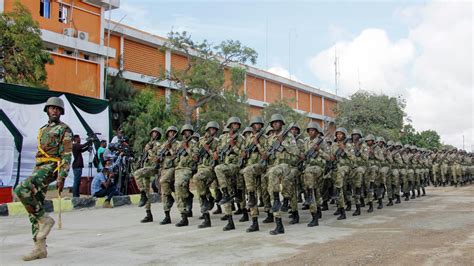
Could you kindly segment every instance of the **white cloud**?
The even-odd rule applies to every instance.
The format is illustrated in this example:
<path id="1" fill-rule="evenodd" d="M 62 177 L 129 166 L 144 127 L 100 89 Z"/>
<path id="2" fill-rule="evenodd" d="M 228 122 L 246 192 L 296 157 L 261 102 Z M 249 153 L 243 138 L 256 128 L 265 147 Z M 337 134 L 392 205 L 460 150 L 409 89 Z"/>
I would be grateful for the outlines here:
<path id="1" fill-rule="evenodd" d="M 290 74 L 288 70 L 279 65 L 275 65 L 277 66 L 270 67 L 267 71 L 274 74 L 287 78 L 288 78 L 295 81 L 299 81 L 299 79 L 294 75 L 292 73 L 290 78 Z"/>
<path id="2" fill-rule="evenodd" d="M 472 151 L 474 143 L 474 115 L 473 111 L 474 99 L 473 78 L 472 3 L 433 2 L 421 7 L 410 7 L 396 11 L 394 15 L 406 23 L 410 34 L 405 38 L 393 41 L 389 39 L 385 31 L 381 29 L 365 29 L 353 40 L 337 42 L 334 46 L 322 51 L 310 60 L 311 71 L 326 84 L 334 84 L 334 54 L 336 48 L 340 63 L 340 92 L 344 97 L 358 91 L 359 83 L 358 68 L 360 75 L 361 88 L 369 91 L 394 95 L 404 95 L 407 100 L 407 113 L 417 131 L 435 129 L 441 136 L 443 142 L 462 147 L 462 136 L 465 136 L 465 148 Z"/>

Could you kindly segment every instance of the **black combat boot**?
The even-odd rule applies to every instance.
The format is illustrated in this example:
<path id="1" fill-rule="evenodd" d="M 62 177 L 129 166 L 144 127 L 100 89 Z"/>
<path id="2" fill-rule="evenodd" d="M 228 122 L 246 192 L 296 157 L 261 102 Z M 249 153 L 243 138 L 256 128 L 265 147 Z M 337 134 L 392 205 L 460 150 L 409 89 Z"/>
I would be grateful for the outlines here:
<path id="1" fill-rule="evenodd" d="M 164 197 L 166 197 L 166 203 L 165 203 L 167 208 L 170 209 L 171 209 L 175 201 L 173 196 L 172 195 L 168 195 Z"/>
<path id="2" fill-rule="evenodd" d="M 409 201 L 410 200 L 410 196 L 409 192 L 404 192 L 405 200 L 405 201 Z"/>
<path id="3" fill-rule="evenodd" d="M 223 227 L 223 231 L 227 231 L 236 229 L 234 224 L 232 215 L 228 215 L 227 218 L 228 222 L 224 228 Z"/>
<path id="4" fill-rule="evenodd" d="M 289 200 L 288 198 L 284 198 L 283 201 L 283 203 L 281 207 L 281 211 L 284 212 L 288 212 L 289 206 Z"/>
<path id="5" fill-rule="evenodd" d="M 306 210 L 310 209 L 310 206 L 305 203 L 303 203 L 302 206 L 301 210 L 302 208 L 302 210 Z"/>
<path id="6" fill-rule="evenodd" d="M 417 197 L 420 197 L 421 193 L 419 187 L 417 190 Z"/>
<path id="7" fill-rule="evenodd" d="M 368 205 L 369 205 L 369 209 L 367 211 L 368 213 L 372 213 L 373 211 L 373 202 L 369 202 Z"/>
<path id="8" fill-rule="evenodd" d="M 274 217 L 272 212 L 268 211 L 267 213 L 267 217 L 261 222 L 263 223 L 273 223 L 274 221 Z"/>
<path id="9" fill-rule="evenodd" d="M 198 228 L 206 228 L 211 227 L 211 222 L 210 215 L 209 213 L 205 213 L 203 214 L 204 218 L 204 220 L 199 226 L 198 224 Z"/>
<path id="10" fill-rule="evenodd" d="M 389 204 L 388 202 L 387 206 L 393 206 L 393 202 L 392 198 L 389 198 Z"/>
<path id="11" fill-rule="evenodd" d="M 323 218 L 322 217 L 322 212 L 321 207 L 318 206 L 317 209 L 317 213 L 316 211 L 317 214 L 319 219 Z"/>
<path id="12" fill-rule="evenodd" d="M 153 222 L 153 217 L 151 211 L 152 210 L 146 210 L 146 216 L 139 222 L 144 223 Z"/>
<path id="13" fill-rule="evenodd" d="M 303 198 L 302 194 L 305 194 L 305 192 L 301 191 L 298 190 L 297 197 L 297 203 L 301 203 L 303 202 Z M 305 198 L 306 200 L 306 197 Z"/>
<path id="14" fill-rule="evenodd" d="M 140 193 L 141 194 L 140 199 L 138 206 L 138 207 L 142 207 L 145 206 L 146 203 L 148 199 L 147 198 L 146 193 L 143 189 Z"/>
<path id="15" fill-rule="evenodd" d="M 425 188 L 424 187 L 420 188 L 422 189 L 422 195 L 420 196 L 425 196 L 426 194 Z"/>
<path id="16" fill-rule="evenodd" d="M 225 221 L 228 220 L 228 216 L 227 215 L 223 215 L 220 219 L 221 221 Z"/>
<path id="17" fill-rule="evenodd" d="M 356 209 L 353 213 L 352 216 L 359 216 L 361 213 L 361 206 L 357 204 L 356 205 Z"/>
<path id="18" fill-rule="evenodd" d="M 378 199 L 378 204 L 377 209 L 383 209 L 383 201 L 380 197 L 380 199 Z"/>
<path id="19" fill-rule="evenodd" d="M 252 223 L 249 228 L 246 229 L 246 232 L 252 232 L 259 231 L 258 217 L 252 217 Z"/>
<path id="20" fill-rule="evenodd" d="M 235 201 L 237 204 L 238 205 L 242 202 L 244 201 L 244 191 L 239 189 L 236 190 Z"/>
<path id="21" fill-rule="evenodd" d="M 341 220 L 346 219 L 346 214 L 345 209 L 341 207 L 342 208 L 338 208 L 340 209 L 340 214 L 337 218 L 337 220 Z"/>
<path id="22" fill-rule="evenodd" d="M 401 202 L 400 196 L 398 193 L 396 196 L 395 194 L 396 199 L 395 204 L 400 204 Z"/>
<path id="23" fill-rule="evenodd" d="M 222 214 L 222 209 L 220 205 L 216 205 L 216 210 L 212 213 L 215 214 Z"/>
<path id="24" fill-rule="evenodd" d="M 363 196 L 361 196 L 360 199 L 360 207 L 365 207 L 366 205 L 365 204 L 365 200 Z"/>
<path id="25" fill-rule="evenodd" d="M 231 203 L 231 209 L 232 211 L 236 211 L 235 202 L 232 198 Z"/>
<path id="26" fill-rule="evenodd" d="M 351 201 L 349 201 L 346 203 L 346 207 L 345 211 L 351 211 L 352 207 Z"/>
<path id="27" fill-rule="evenodd" d="M 259 207 L 264 207 L 264 204 L 263 199 L 260 195 L 259 200 L 258 208 Z"/>
<path id="28" fill-rule="evenodd" d="M 193 202 L 194 194 L 190 192 L 188 193 L 189 195 L 186 199 L 186 205 L 187 217 L 193 217 L 192 206 L 193 208 Z"/>
<path id="29" fill-rule="evenodd" d="M 284 234 L 284 228 L 282 223 L 282 219 L 277 217 L 275 218 L 276 228 L 274 230 L 270 231 L 270 234 L 273 235 Z"/>
<path id="30" fill-rule="evenodd" d="M 412 191 L 412 194 L 411 199 L 415 199 L 416 197 L 416 193 L 414 188 Z"/>
<path id="31" fill-rule="evenodd" d="M 312 221 L 311 219 L 310 223 L 307 224 L 308 227 L 312 227 L 317 226 L 319 225 L 318 221 L 319 217 L 318 219 L 318 214 L 316 213 L 311 213 L 312 217 Z"/>
<path id="32" fill-rule="evenodd" d="M 249 198 L 247 203 L 247 207 L 249 208 L 253 208 L 256 207 L 257 203 L 257 199 L 255 193 L 256 192 L 249 192 Z"/>
<path id="33" fill-rule="evenodd" d="M 241 218 L 240 217 L 239 222 L 244 222 L 249 221 L 249 219 L 248 210 L 245 208 L 242 209 L 242 214 L 243 214 Z"/>
<path id="34" fill-rule="evenodd" d="M 288 223 L 291 224 L 298 224 L 299 222 L 299 214 L 297 210 L 295 211 L 293 211 L 292 214 L 292 220 Z"/>
<path id="35" fill-rule="evenodd" d="M 273 200 L 272 211 L 274 212 L 278 212 L 280 210 L 281 206 L 282 205 L 280 200 L 279 197 L 279 192 L 273 192 L 274 202 Z"/>
<path id="36" fill-rule="evenodd" d="M 165 215 L 164 219 L 160 222 L 161 225 L 170 224 L 171 222 L 170 215 L 170 211 L 165 211 Z"/>
<path id="37" fill-rule="evenodd" d="M 209 211 L 210 209 L 210 205 L 208 200 L 206 196 L 205 195 L 201 195 L 203 196 L 200 196 L 201 202 L 201 213 L 205 213 Z"/>
<path id="38" fill-rule="evenodd" d="M 340 209 L 342 208 L 337 208 L 335 212 L 334 211 L 333 215 L 336 216 L 341 214 L 341 210 Z"/>
<path id="39" fill-rule="evenodd" d="M 234 213 L 234 215 L 238 215 L 243 214 L 243 210 L 240 205 L 240 203 L 237 203 L 237 209 Z"/>
<path id="40" fill-rule="evenodd" d="M 322 211 L 326 211 L 329 210 L 328 202 L 325 200 L 324 202 L 323 200 L 322 207 Z"/>
<path id="41" fill-rule="evenodd" d="M 179 221 L 176 225 L 176 227 L 179 227 L 188 226 L 189 222 L 188 223 L 187 212 L 183 213 L 181 213 L 181 221 Z"/>
<path id="42" fill-rule="evenodd" d="M 221 189 L 222 191 L 222 198 L 219 202 L 218 204 L 221 205 L 223 205 L 231 201 L 232 199 L 229 194 L 227 188 L 223 188 Z"/>
<path id="43" fill-rule="evenodd" d="M 204 214 L 203 214 L 197 218 L 200 220 L 204 220 L 205 218 Z"/>

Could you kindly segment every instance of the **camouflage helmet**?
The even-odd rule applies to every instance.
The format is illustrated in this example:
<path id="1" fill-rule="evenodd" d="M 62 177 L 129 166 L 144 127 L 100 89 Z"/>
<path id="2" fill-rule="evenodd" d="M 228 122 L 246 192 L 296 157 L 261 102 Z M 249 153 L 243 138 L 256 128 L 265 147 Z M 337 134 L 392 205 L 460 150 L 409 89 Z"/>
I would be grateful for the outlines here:
<path id="1" fill-rule="evenodd" d="M 348 134 L 347 130 L 343 127 L 339 127 L 337 128 L 335 133 L 337 134 L 337 132 L 340 132 L 343 133 L 346 137 Z"/>
<path id="2" fill-rule="evenodd" d="M 219 130 L 220 126 L 218 125 L 220 124 L 214 121 L 211 121 L 207 123 L 205 129 L 206 132 L 209 128 L 216 128 L 214 129 Z"/>
<path id="3" fill-rule="evenodd" d="M 269 135 L 270 133 L 274 131 L 272 127 L 268 126 L 270 127 L 267 127 L 265 131 L 265 135 Z"/>
<path id="4" fill-rule="evenodd" d="M 406 143 L 403 147 L 404 149 L 409 150 L 411 149 L 411 145 L 407 144 Z"/>
<path id="5" fill-rule="evenodd" d="M 415 150 L 418 150 L 418 147 L 414 145 L 411 145 L 410 149 L 411 147 L 411 150 L 417 151 Z"/>
<path id="6" fill-rule="evenodd" d="M 253 129 L 250 127 L 245 127 L 242 133 L 243 134 L 250 132 L 253 132 Z"/>
<path id="7" fill-rule="evenodd" d="M 61 115 L 64 115 L 64 104 L 63 100 L 58 97 L 50 97 L 45 104 L 44 111 L 45 112 L 47 112 L 47 108 L 50 106 L 55 106 L 60 108 L 61 110 Z"/>
<path id="8" fill-rule="evenodd" d="M 160 138 L 159 136 L 160 139 L 161 137 L 163 134 L 163 133 L 162 129 L 158 127 L 154 127 L 154 128 L 150 130 L 149 135 L 153 134 L 152 133 L 152 132 L 156 132 L 159 133 Z"/>
<path id="9" fill-rule="evenodd" d="M 180 134 L 183 134 L 184 132 L 184 131 L 188 130 L 192 132 L 192 134 L 194 133 L 194 129 L 192 125 L 189 124 L 185 124 L 185 126 L 184 124 L 180 131 Z"/>
<path id="10" fill-rule="evenodd" d="M 280 114 L 274 114 L 271 116 L 270 123 L 272 123 L 276 121 L 281 121 L 284 126 L 285 124 L 285 122 L 284 117 Z"/>
<path id="11" fill-rule="evenodd" d="M 379 136 L 379 137 L 376 138 L 376 142 L 381 142 L 386 143 L 384 137 Z"/>
<path id="12" fill-rule="evenodd" d="M 252 126 L 254 124 L 261 124 L 263 127 L 264 123 L 263 118 L 259 116 L 255 116 L 251 118 L 250 121 L 249 125 Z"/>
<path id="13" fill-rule="evenodd" d="M 292 126 L 292 128 L 294 128 L 298 129 L 299 132 L 301 132 L 301 130 L 300 126 L 296 123 L 295 122 Z"/>
<path id="14" fill-rule="evenodd" d="M 197 132 L 195 132 L 192 136 L 192 138 L 196 138 L 199 139 L 200 138 L 200 134 Z"/>
<path id="15" fill-rule="evenodd" d="M 166 130 L 165 135 L 169 135 L 168 134 L 169 131 L 173 131 L 177 133 L 178 131 L 177 127 L 175 126 L 169 126 Z"/>
<path id="16" fill-rule="evenodd" d="M 396 141 L 394 145 L 396 147 L 402 147 L 402 145 L 400 141 Z"/>
<path id="17" fill-rule="evenodd" d="M 240 125 L 241 125 L 241 121 L 239 117 L 230 117 L 227 121 L 227 127 L 229 127 L 232 123 L 236 123 Z"/>
<path id="18" fill-rule="evenodd" d="M 362 132 L 360 129 L 354 128 L 351 133 L 351 136 L 354 135 L 358 134 L 361 138 L 363 137 Z"/>
<path id="19" fill-rule="evenodd" d="M 228 126 L 224 127 L 223 132 L 223 133 L 227 133 L 231 130 L 227 127 Z"/>
<path id="20" fill-rule="evenodd" d="M 393 146 L 394 145 L 394 141 L 390 140 L 387 142 L 387 146 Z"/>
<path id="21" fill-rule="evenodd" d="M 368 134 L 365 138 L 366 143 L 368 141 L 375 141 L 375 138 L 373 134 Z"/>
<path id="22" fill-rule="evenodd" d="M 310 129 L 314 129 L 318 131 L 318 134 L 319 132 L 322 136 L 324 135 L 322 131 L 322 129 L 320 125 L 318 123 L 314 122 L 313 123 L 312 121 L 308 123 L 307 128 L 306 130 L 308 131 Z"/>

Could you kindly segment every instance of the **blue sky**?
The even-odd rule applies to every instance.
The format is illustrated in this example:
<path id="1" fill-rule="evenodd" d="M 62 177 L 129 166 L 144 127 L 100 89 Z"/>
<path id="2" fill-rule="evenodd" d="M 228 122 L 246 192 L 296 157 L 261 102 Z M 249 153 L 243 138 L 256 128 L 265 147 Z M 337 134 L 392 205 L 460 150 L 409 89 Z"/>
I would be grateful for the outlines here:
<path id="1" fill-rule="evenodd" d="M 407 103 L 407 117 L 418 131 L 432 129 L 440 133 L 443 142 L 462 147 L 462 136 L 465 135 L 465 148 L 471 151 L 474 147 L 474 94 L 472 74 L 473 70 L 473 1 L 467 1 L 178 1 L 122 0 L 120 9 L 112 11 L 112 19 L 148 32 L 164 36 L 172 29 L 176 31 L 187 30 L 197 40 L 206 39 L 216 43 L 229 39 L 239 40 L 244 44 L 255 49 L 259 55 L 257 67 L 284 76 L 292 78 L 312 86 L 334 93 L 334 51 L 337 50 L 340 68 L 338 95 L 348 97 L 360 88 L 372 92 L 404 97 Z"/>

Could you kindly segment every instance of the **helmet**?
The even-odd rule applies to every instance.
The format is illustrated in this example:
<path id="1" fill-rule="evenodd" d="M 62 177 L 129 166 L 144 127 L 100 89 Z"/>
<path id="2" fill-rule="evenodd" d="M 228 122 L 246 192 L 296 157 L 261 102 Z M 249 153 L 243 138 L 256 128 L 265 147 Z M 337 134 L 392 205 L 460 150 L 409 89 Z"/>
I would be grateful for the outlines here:
<path id="1" fill-rule="evenodd" d="M 403 148 L 408 150 L 412 148 L 411 147 L 409 144 L 405 144 L 403 147 Z"/>
<path id="2" fill-rule="evenodd" d="M 181 129 L 180 134 L 182 134 L 185 132 L 183 131 L 190 130 L 193 134 L 194 132 L 193 126 L 189 124 L 185 124 Z"/>
<path id="3" fill-rule="evenodd" d="M 207 123 L 205 129 L 206 132 L 209 128 L 216 128 L 214 129 L 219 130 L 220 126 L 218 125 L 220 124 L 214 121 L 211 121 Z"/>
<path id="4" fill-rule="evenodd" d="M 384 142 L 385 144 L 385 139 L 382 137 L 380 136 L 376 138 L 376 142 Z"/>
<path id="5" fill-rule="evenodd" d="M 177 134 L 178 130 L 176 126 L 169 126 L 166 131 L 165 134 L 166 135 L 167 135 L 169 131 L 175 131 Z"/>
<path id="6" fill-rule="evenodd" d="M 356 135 L 357 134 L 361 136 L 359 137 L 363 137 L 362 133 L 360 129 L 356 129 L 356 128 L 352 130 L 351 135 Z"/>
<path id="7" fill-rule="evenodd" d="M 223 129 L 223 133 L 228 133 L 230 130 L 227 126 Z"/>
<path id="8" fill-rule="evenodd" d="M 395 144 L 395 147 L 402 147 L 402 145 L 400 141 L 396 141 L 398 142 L 395 142 L 394 146 Z"/>
<path id="9" fill-rule="evenodd" d="M 251 118 L 250 121 L 250 126 L 252 126 L 254 124 L 260 124 L 264 125 L 264 122 L 262 117 L 258 116 L 255 116 Z"/>
<path id="10" fill-rule="evenodd" d="M 387 143 L 387 146 L 393 146 L 394 144 L 395 143 L 391 140 L 390 139 Z"/>
<path id="11" fill-rule="evenodd" d="M 229 127 L 232 123 L 236 123 L 240 125 L 241 125 L 241 121 L 239 117 L 230 117 L 227 121 L 227 127 Z"/>
<path id="12" fill-rule="evenodd" d="M 151 136 L 152 132 L 158 132 L 160 136 L 160 138 L 163 134 L 163 133 L 162 129 L 158 127 L 154 127 L 149 133 Z"/>
<path id="13" fill-rule="evenodd" d="M 272 123 L 276 121 L 280 121 L 284 124 L 282 125 L 285 125 L 285 121 L 283 116 L 280 114 L 274 114 L 271 116 L 270 123 Z"/>
<path id="14" fill-rule="evenodd" d="M 268 135 L 273 131 L 274 131 L 272 127 L 271 128 L 270 126 L 266 128 L 265 134 Z"/>
<path id="15" fill-rule="evenodd" d="M 365 138 L 366 143 L 368 141 L 374 141 L 375 139 L 374 135 L 370 134 L 368 134 Z"/>
<path id="16" fill-rule="evenodd" d="M 64 104 L 63 100 L 58 97 L 50 97 L 45 104 L 44 111 L 45 112 L 47 112 L 47 108 L 50 106 L 55 106 L 61 108 L 61 115 L 64 115 Z"/>
<path id="17" fill-rule="evenodd" d="M 192 138 L 196 138 L 199 139 L 200 138 L 200 134 L 197 132 L 195 132 L 192 136 Z"/>
<path id="18" fill-rule="evenodd" d="M 348 135 L 348 133 L 346 129 L 342 127 L 340 127 L 336 129 L 336 135 L 337 133 L 337 132 L 341 132 L 342 133 L 346 136 Z"/>
<path id="19" fill-rule="evenodd" d="M 317 130 L 322 136 L 325 134 L 323 134 L 321 126 L 318 123 L 314 122 L 309 122 L 307 126 L 307 132 L 309 129 L 313 129 Z"/>
<path id="20" fill-rule="evenodd" d="M 294 124 L 293 124 L 292 128 L 297 128 L 300 133 L 301 131 L 301 130 L 300 126 L 296 123 Z"/>
<path id="21" fill-rule="evenodd" d="M 411 145 L 410 149 L 411 147 L 411 150 L 417 151 L 415 150 L 418 150 L 418 147 L 414 145 Z"/>
<path id="22" fill-rule="evenodd" d="M 245 128 L 242 133 L 243 134 L 247 133 L 248 132 L 253 132 L 253 129 L 250 127 L 245 127 Z"/>

